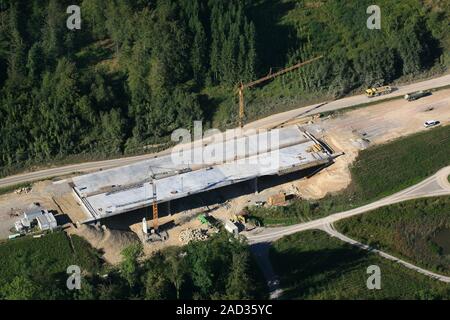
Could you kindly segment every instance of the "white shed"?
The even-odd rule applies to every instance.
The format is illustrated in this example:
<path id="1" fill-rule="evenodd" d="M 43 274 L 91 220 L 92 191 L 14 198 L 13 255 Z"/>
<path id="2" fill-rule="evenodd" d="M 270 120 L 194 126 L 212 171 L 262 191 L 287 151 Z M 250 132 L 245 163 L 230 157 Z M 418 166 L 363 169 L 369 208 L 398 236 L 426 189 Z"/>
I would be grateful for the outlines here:
<path id="1" fill-rule="evenodd" d="M 38 224 L 39 228 L 43 231 L 48 230 L 53 230 L 57 227 L 57 223 L 55 218 L 52 213 L 46 212 L 40 216 L 38 216 L 36 217 Z"/>
<path id="2" fill-rule="evenodd" d="M 232 221 L 228 220 L 225 223 L 225 229 L 229 232 L 236 235 L 239 231 L 238 228 Z"/>

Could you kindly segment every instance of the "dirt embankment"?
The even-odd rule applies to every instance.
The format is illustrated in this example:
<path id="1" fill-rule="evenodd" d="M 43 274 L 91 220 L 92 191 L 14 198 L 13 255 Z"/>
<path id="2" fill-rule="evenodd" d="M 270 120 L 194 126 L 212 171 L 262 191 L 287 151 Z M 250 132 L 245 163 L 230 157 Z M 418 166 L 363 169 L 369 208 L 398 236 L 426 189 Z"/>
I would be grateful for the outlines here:
<path id="1" fill-rule="evenodd" d="M 119 264 L 122 258 L 121 253 L 123 249 L 133 244 L 141 242 L 135 233 L 127 231 L 115 230 L 108 229 L 106 226 L 98 227 L 96 226 L 80 225 L 75 228 L 71 228 L 66 231 L 70 234 L 75 234 L 82 237 L 88 241 L 91 246 L 103 253 L 103 257 L 109 264 Z"/>
<path id="2" fill-rule="evenodd" d="M 317 121 L 313 126 L 320 127 L 322 138 L 338 152 L 344 152 L 344 155 L 337 158 L 334 164 L 310 178 L 297 181 L 293 183 L 301 197 L 308 199 L 321 199 L 328 193 L 333 193 L 344 189 L 352 182 L 349 168 L 356 158 L 360 150 L 364 149 L 372 145 L 382 144 L 416 132 L 427 130 L 423 125 L 426 120 L 438 120 L 444 125 L 450 125 L 450 90 L 441 90 L 421 99 L 411 102 L 401 99 L 395 100 L 348 112 L 341 116 Z"/>

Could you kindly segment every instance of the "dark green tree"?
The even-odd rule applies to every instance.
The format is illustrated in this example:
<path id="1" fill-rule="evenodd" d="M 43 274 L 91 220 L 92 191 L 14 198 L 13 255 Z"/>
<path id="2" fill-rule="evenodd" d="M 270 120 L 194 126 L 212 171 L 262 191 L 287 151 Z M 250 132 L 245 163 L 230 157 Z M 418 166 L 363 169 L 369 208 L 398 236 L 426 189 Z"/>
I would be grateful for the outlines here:
<path id="1" fill-rule="evenodd" d="M 143 249 L 141 243 L 131 245 L 123 250 L 121 254 L 122 254 L 122 261 L 120 265 L 121 274 L 123 278 L 127 281 L 130 287 L 132 288 L 138 283 L 139 275 L 139 260 L 143 253 Z"/>
<path id="2" fill-rule="evenodd" d="M 41 289 L 37 284 L 32 281 L 29 277 L 25 276 L 16 276 L 8 283 L 3 286 L 0 291 L 0 295 L 7 300 L 31 300 L 40 299 L 39 293 Z"/>
<path id="3" fill-rule="evenodd" d="M 228 278 L 227 282 L 226 295 L 228 299 L 238 300 L 245 299 L 251 299 L 253 291 L 253 285 L 251 284 L 255 281 L 249 276 L 249 259 L 250 259 L 248 251 L 243 251 L 238 253 L 234 253 L 233 256 Z"/>

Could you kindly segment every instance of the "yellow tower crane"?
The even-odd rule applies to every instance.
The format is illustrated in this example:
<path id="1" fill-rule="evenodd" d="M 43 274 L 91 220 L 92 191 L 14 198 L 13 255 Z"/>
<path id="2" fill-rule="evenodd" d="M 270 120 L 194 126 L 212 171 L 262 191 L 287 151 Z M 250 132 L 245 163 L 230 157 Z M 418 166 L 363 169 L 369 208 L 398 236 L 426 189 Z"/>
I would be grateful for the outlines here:
<path id="1" fill-rule="evenodd" d="M 156 180 L 162 176 L 165 176 L 178 173 L 181 170 L 175 170 L 177 169 L 155 166 L 151 166 L 149 167 L 150 175 L 150 182 L 152 186 L 152 200 L 153 198 L 152 205 L 153 225 L 153 229 L 155 233 L 158 233 L 159 223 L 158 221 L 159 215 L 157 199 Z M 166 171 L 156 174 L 152 168 L 165 169 Z"/>
<path id="2" fill-rule="evenodd" d="M 159 225 L 158 222 L 158 212 L 157 195 L 156 190 L 155 175 L 152 168 L 150 166 L 150 170 L 151 172 L 150 177 L 151 181 L 150 182 L 152 185 L 152 196 L 153 200 L 152 204 L 153 222 L 153 229 L 155 233 L 157 233 Z"/>
<path id="3" fill-rule="evenodd" d="M 244 90 L 266 81 L 299 68 L 322 58 L 324 56 L 319 56 L 312 59 L 305 61 L 284 69 L 272 74 L 270 74 L 264 77 L 246 84 L 241 82 L 238 87 L 239 105 L 239 126 L 242 128 L 244 124 L 245 108 L 244 94 Z"/>

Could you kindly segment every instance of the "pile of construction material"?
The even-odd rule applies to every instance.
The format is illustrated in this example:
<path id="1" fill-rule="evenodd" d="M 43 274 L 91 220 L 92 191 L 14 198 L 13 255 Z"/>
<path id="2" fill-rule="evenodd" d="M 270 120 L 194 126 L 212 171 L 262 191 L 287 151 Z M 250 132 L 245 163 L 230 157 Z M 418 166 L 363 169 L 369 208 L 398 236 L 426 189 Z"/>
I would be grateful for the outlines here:
<path id="1" fill-rule="evenodd" d="M 187 244 L 191 241 L 202 241 L 207 240 L 208 236 L 206 230 L 202 229 L 193 229 L 187 228 L 189 229 L 182 230 L 179 235 L 179 239 L 182 244 Z"/>
<path id="2" fill-rule="evenodd" d="M 32 188 L 30 187 L 23 187 L 21 188 L 20 188 L 16 190 L 15 189 L 15 194 L 20 194 L 24 193 L 27 194 L 31 192 Z"/>
<path id="3" fill-rule="evenodd" d="M 286 203 L 286 194 L 284 193 L 280 193 L 269 197 L 267 203 L 271 206 L 278 206 L 285 205 Z"/>

